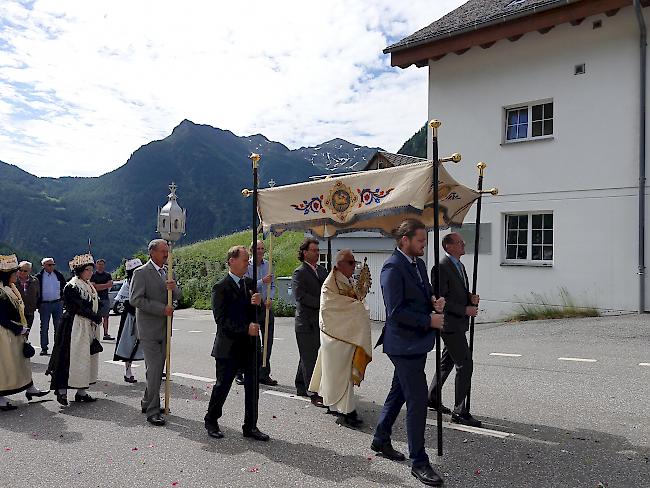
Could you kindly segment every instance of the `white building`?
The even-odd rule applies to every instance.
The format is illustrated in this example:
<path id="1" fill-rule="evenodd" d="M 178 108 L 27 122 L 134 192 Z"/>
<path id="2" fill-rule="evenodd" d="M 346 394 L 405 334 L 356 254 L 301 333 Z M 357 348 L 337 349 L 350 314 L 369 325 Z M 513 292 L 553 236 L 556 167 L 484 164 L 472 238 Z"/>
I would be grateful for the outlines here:
<path id="1" fill-rule="evenodd" d="M 649 83 L 642 83 L 639 16 L 631 1 L 617 0 L 472 0 L 425 28 L 387 48 L 392 64 L 404 68 L 413 65 L 429 68 L 429 117 L 443 121 L 439 133 L 440 157 L 458 151 L 464 156 L 461 164 L 445 166 L 455 179 L 470 187 L 477 185 L 477 161 L 488 163 L 483 187 L 498 186 L 500 195 L 483 199 L 482 232 L 478 289 L 482 299 L 483 319 L 493 319 L 516 311 L 518 302 L 535 302 L 534 294 L 545 297 L 550 303 L 561 304 L 560 291 L 566 289 L 578 305 L 594 306 L 604 311 L 648 311 L 650 303 L 650 292 L 644 285 L 644 259 L 650 252 L 643 228 L 647 220 L 640 210 L 649 187 L 644 179 L 639 184 L 645 162 L 640 149 L 644 142 L 641 127 L 642 92 Z M 464 260 L 471 277 L 473 243 L 469 242 Z M 475 221 L 472 212 L 465 222 Z M 639 15 L 648 17 L 639 5 Z"/>

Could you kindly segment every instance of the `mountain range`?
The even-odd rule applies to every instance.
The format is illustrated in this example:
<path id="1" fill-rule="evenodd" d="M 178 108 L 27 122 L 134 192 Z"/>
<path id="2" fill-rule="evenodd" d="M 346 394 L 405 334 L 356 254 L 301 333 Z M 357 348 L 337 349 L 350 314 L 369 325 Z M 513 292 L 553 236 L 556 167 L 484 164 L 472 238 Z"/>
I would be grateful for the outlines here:
<path id="1" fill-rule="evenodd" d="M 272 178 L 279 186 L 304 181 L 315 175 L 359 170 L 380 149 L 356 145 L 341 139 L 334 139 L 314 147 L 303 147 L 293 150 L 260 134 L 241 137 L 228 131 L 183 120 L 166 138 L 148 143 L 135 151 L 124 165 L 99 177 L 37 177 L 13 165 L 0 161 L 0 193 L 5 197 L 0 210 L 0 242 L 3 250 L 31 256 L 54 256 L 62 269 L 72 255 L 87 251 L 90 238 L 94 256 L 107 258 L 110 269 L 118 266 L 122 258 L 144 248 L 149 240 L 155 237 L 157 207 L 166 203 L 169 183 L 176 182 L 179 204 L 188 211 L 187 234 L 179 243 L 189 243 L 230 233 L 250 226 L 249 219 L 252 201 L 241 197 L 240 189 L 251 186 L 251 174 L 248 156 L 252 151 L 262 155 L 260 166 L 260 187 L 266 187 Z"/>

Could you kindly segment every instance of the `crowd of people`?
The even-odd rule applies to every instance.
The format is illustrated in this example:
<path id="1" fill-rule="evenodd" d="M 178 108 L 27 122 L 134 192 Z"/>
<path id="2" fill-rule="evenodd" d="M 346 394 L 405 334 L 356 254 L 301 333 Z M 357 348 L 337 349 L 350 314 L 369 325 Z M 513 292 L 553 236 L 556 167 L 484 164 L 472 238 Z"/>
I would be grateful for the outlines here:
<path id="1" fill-rule="evenodd" d="M 395 230 L 396 248 L 381 270 L 380 281 L 386 309 L 386 321 L 378 341 L 394 367 L 392 382 L 374 432 L 370 449 L 391 460 L 402 461 L 406 457 L 391 445 L 392 428 L 404 403 L 411 473 L 428 486 L 441 486 L 444 480 L 432 469 L 423 441 L 428 408 L 450 413 L 452 422 L 478 427 L 481 423 L 469 413 L 466 400 L 471 382 L 473 364 L 466 337 L 469 319 L 477 314 L 479 297 L 470 293 L 467 275 L 461 260 L 465 244 L 458 233 L 447 234 L 441 242 L 446 254 L 439 264 L 441 297 L 435 297 L 426 267 L 422 258 L 428 235 L 422 222 L 408 218 Z M 55 326 L 54 345 L 46 372 L 51 378 L 50 387 L 60 405 L 68 405 L 68 390 L 75 390 L 74 401 L 82 404 L 97 401 L 86 391 L 97 381 L 102 332 L 104 340 L 113 340 L 108 331 L 107 293 L 113 283 L 102 259 L 95 262 L 91 254 L 80 254 L 69 263 L 73 276 L 67 283 L 51 258 L 43 258 L 41 272 L 33 277 L 31 263 L 0 255 L 0 412 L 17 408 L 6 397 L 25 391 L 28 400 L 49 394 L 33 385 L 29 358 L 35 354 L 28 337 L 38 309 L 40 318 L 41 355 L 48 355 L 50 319 Z M 371 326 L 368 311 L 353 275 L 359 264 L 349 248 L 337 252 L 330 273 L 319 263 L 319 242 L 307 237 L 297 250 L 300 264 L 291 277 L 296 304 L 295 333 L 300 358 L 295 379 L 296 395 L 309 397 L 312 404 L 335 416 L 337 423 L 354 429 L 363 425 L 354 390 L 363 381 L 372 358 Z M 265 442 L 270 437 L 258 428 L 259 383 L 275 387 L 270 365 L 273 338 L 275 281 L 261 240 L 247 248 L 234 245 L 225 257 L 229 273 L 212 288 L 212 310 L 217 329 L 211 355 L 215 360 L 216 379 L 204 419 L 207 436 L 218 439 L 225 437 L 218 424 L 233 381 L 244 386 L 245 410 L 243 436 Z M 175 309 L 168 305 L 168 290 L 176 301 L 181 297 L 180 287 L 167 270 L 168 242 L 157 238 L 148 244 L 149 261 L 125 260 L 126 278 L 117 296 L 124 304 L 113 359 L 125 363 L 124 382 L 136 383 L 131 363 L 144 360 L 146 371 L 146 387 L 140 404 L 149 424 L 162 427 L 166 422 L 161 408 L 160 391 L 166 355 L 167 317 L 172 317 Z M 453 411 L 443 405 L 435 379 L 428 387 L 425 372 L 426 355 L 435 347 L 436 330 L 440 330 L 443 343 L 440 380 L 444 383 L 453 367 L 457 368 Z M 257 268 L 253 274 L 253 252 L 256 256 Z M 262 326 L 268 311 L 268 329 Z"/>

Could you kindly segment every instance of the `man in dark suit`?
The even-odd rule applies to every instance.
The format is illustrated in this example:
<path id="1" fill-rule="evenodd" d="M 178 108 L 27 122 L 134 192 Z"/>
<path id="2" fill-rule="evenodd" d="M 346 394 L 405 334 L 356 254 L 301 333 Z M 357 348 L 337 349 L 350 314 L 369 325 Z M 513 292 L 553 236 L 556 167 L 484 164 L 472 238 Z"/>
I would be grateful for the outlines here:
<path id="1" fill-rule="evenodd" d="M 307 392 L 316 362 L 320 345 L 319 312 L 321 287 L 328 274 L 325 268 L 317 264 L 319 259 L 319 250 L 318 241 L 312 238 L 306 238 L 300 246 L 297 258 L 303 263 L 293 272 L 292 281 L 292 289 L 296 301 L 295 330 L 300 359 L 295 380 L 296 391 L 299 396 L 310 396 L 312 404 L 319 407 L 323 407 L 322 398 L 316 392 Z"/>
<path id="2" fill-rule="evenodd" d="M 481 427 L 481 422 L 471 416 L 465 405 L 465 400 L 470 388 L 473 369 L 473 363 L 466 336 L 469 325 L 469 317 L 476 317 L 478 310 L 479 296 L 470 293 L 468 276 L 460 259 L 465 253 L 465 243 L 459 233 L 450 233 L 443 238 L 442 245 L 447 255 L 440 261 L 440 284 L 441 296 L 446 299 L 444 326 L 441 336 L 444 343 L 441 359 L 441 389 L 455 364 L 456 371 L 455 384 L 455 403 L 453 412 L 446 408 L 437 397 L 436 378 L 432 381 L 429 392 L 429 407 L 436 410 L 440 408 L 442 412 L 452 414 L 452 422 L 477 427 Z"/>
<path id="3" fill-rule="evenodd" d="M 380 281 L 386 309 L 386 322 L 377 344 L 383 344 L 384 351 L 389 357 L 395 368 L 391 387 L 380 415 L 371 446 L 372 450 L 392 460 L 404 460 L 404 455 L 393 448 L 391 442 L 392 427 L 403 405 L 407 404 L 407 436 L 413 476 L 427 486 L 442 486 L 443 480 L 432 468 L 425 450 L 424 438 L 427 410 L 427 386 L 425 367 L 427 354 L 435 345 L 435 329 L 442 329 L 444 299 L 435 300 L 424 263 L 419 257 L 423 255 L 427 240 L 427 233 L 423 223 L 415 219 L 407 219 L 396 230 L 397 248 L 389 259 L 385 262 L 381 272 Z"/>
<path id="4" fill-rule="evenodd" d="M 233 381 L 238 370 L 244 370 L 245 408 L 243 435 L 261 441 L 268 441 L 270 437 L 257 428 L 259 390 L 255 380 L 257 346 L 259 342 L 259 325 L 256 321 L 256 310 L 261 302 L 261 295 L 257 293 L 252 279 L 244 277 L 248 268 L 249 253 L 244 246 L 234 246 L 228 250 L 227 261 L 229 271 L 228 275 L 214 286 L 212 292 L 212 309 L 217 328 L 212 353 L 216 363 L 216 380 L 204 420 L 208 435 L 214 438 L 222 438 L 223 434 L 219 427 L 218 421 L 222 414 L 222 410 Z"/>

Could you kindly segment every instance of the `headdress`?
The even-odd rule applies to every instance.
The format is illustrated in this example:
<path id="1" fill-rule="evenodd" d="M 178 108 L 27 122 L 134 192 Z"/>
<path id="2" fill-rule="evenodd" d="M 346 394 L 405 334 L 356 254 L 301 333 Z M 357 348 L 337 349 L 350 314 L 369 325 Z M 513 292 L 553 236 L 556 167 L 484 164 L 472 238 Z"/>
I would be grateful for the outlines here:
<path id="1" fill-rule="evenodd" d="M 94 265 L 94 257 L 90 254 L 82 254 L 74 257 L 69 263 L 70 269 L 72 270 L 89 265 Z"/>
<path id="2" fill-rule="evenodd" d="M 141 260 L 138 258 L 133 258 L 135 259 L 130 259 L 125 262 L 125 267 L 126 271 L 129 271 L 139 267 L 143 264 Z"/>
<path id="3" fill-rule="evenodd" d="M 15 254 L 10 255 L 0 255 L 0 271 L 9 272 L 17 270 L 19 267 L 17 258 Z"/>

